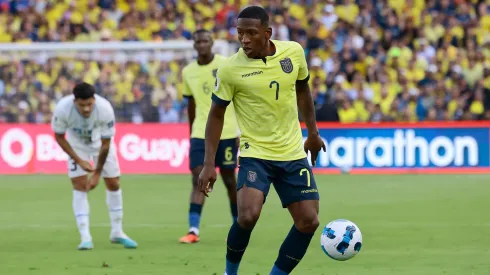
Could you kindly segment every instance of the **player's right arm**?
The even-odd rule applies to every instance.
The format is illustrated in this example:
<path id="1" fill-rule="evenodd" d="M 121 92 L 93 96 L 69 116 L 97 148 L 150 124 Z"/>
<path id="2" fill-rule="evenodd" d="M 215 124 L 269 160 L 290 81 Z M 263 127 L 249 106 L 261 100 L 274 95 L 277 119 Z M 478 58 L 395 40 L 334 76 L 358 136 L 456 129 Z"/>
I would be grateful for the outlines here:
<path id="1" fill-rule="evenodd" d="M 220 68 L 218 71 L 216 80 L 215 91 L 212 96 L 212 103 L 206 126 L 205 135 L 205 156 L 203 170 L 200 175 L 198 185 L 199 190 L 207 196 L 212 190 L 213 185 L 216 180 L 215 159 L 216 154 L 223 128 L 226 109 L 232 100 L 235 90 L 224 68 Z"/>
<path id="2" fill-rule="evenodd" d="M 186 71 L 186 69 L 184 69 L 182 77 L 183 81 L 183 95 L 187 100 L 188 101 L 187 108 L 189 124 L 190 129 L 190 133 L 192 133 L 192 129 L 195 118 L 195 112 L 196 108 L 195 101 L 193 96 L 192 91 L 188 83 L 186 76 L 187 76 Z"/>
<path id="3" fill-rule="evenodd" d="M 88 172 L 92 172 L 94 170 L 89 162 L 83 160 L 79 157 L 65 138 L 65 134 L 68 127 L 66 118 L 63 109 L 62 111 L 63 106 L 58 105 L 55 110 L 51 123 L 52 128 L 55 133 L 55 140 L 63 150 L 73 160 L 83 169 Z"/>
<path id="4" fill-rule="evenodd" d="M 194 98 L 191 96 L 192 97 L 188 97 L 188 103 L 187 108 L 189 124 L 190 129 L 190 133 L 192 133 L 192 129 L 195 118 L 195 113 L 196 107 Z"/>
<path id="5" fill-rule="evenodd" d="M 215 167 L 215 158 L 216 154 L 223 128 L 224 123 L 224 119 L 227 106 L 217 103 L 213 100 L 208 117 L 205 134 L 205 156 L 204 165 Z"/>

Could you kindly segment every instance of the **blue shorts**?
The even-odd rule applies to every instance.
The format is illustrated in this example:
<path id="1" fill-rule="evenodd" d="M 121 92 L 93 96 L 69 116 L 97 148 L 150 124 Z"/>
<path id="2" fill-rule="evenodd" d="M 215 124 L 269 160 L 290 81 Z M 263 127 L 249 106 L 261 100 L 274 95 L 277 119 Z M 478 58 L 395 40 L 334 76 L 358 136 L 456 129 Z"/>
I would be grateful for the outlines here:
<path id="1" fill-rule="evenodd" d="M 237 143 L 237 138 L 232 139 L 228 139 L 220 140 L 216 155 L 215 161 L 216 167 L 224 169 L 235 169 L 237 166 L 237 154 L 238 150 Z M 203 166 L 205 155 L 205 140 L 197 138 L 190 138 L 190 168 L 191 170 L 199 166 Z"/>
<path id="2" fill-rule="evenodd" d="M 272 182 L 284 208 L 293 203 L 306 200 L 319 200 L 319 195 L 316 183 L 313 176 L 311 168 L 308 162 L 307 158 L 291 161 L 275 161 L 244 157 L 240 157 L 239 162 L 239 170 L 238 174 L 237 191 L 245 185 L 250 188 L 258 189 L 264 193 L 264 203 L 269 191 Z"/>

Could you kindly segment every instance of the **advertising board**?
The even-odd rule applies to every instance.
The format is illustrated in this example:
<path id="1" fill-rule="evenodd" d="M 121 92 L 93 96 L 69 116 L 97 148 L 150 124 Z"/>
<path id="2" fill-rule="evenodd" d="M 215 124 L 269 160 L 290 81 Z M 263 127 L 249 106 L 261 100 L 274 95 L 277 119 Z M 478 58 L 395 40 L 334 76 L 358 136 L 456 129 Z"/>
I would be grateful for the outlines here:
<path id="1" fill-rule="evenodd" d="M 366 174 L 435 173 L 490 173 L 490 123 L 441 123 L 419 124 L 319 124 L 320 133 L 328 149 L 320 153 L 315 169 L 315 173 L 340 173 L 345 172 Z M 121 171 L 126 174 L 182 174 L 189 173 L 189 127 L 185 124 L 118 124 L 115 140 Z M 67 156 L 57 144 L 49 125 L 37 125 L 1 124 L 0 129 L 0 174 L 66 174 L 67 164 Z M 308 134 L 305 129 L 302 134 Z"/>

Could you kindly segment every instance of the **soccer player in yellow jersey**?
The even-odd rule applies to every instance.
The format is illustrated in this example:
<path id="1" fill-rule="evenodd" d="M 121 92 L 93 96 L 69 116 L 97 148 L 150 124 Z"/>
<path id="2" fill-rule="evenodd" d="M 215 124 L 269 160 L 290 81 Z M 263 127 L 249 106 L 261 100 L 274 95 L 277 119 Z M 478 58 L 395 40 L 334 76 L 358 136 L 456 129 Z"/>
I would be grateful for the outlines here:
<path id="1" fill-rule="evenodd" d="M 202 208 L 205 200 L 204 195 L 197 189 L 197 181 L 200 173 L 203 167 L 205 148 L 205 127 L 209 111 L 211 107 L 211 97 L 216 79 L 217 68 L 224 63 L 225 57 L 211 53 L 213 42 L 210 31 L 204 30 L 198 30 L 193 35 L 194 43 L 194 47 L 198 53 L 197 60 L 186 66 L 183 71 L 183 94 L 188 100 L 188 111 L 191 137 L 190 144 L 190 168 L 192 172 L 192 189 L 190 197 L 189 222 L 189 230 L 187 234 L 180 239 L 180 243 L 195 243 L 199 241 L 199 228 Z M 220 167 L 220 172 L 228 192 L 233 221 L 237 220 L 236 189 L 236 179 L 235 174 L 239 132 L 233 107 L 227 109 L 224 115 L 224 126 L 215 155 L 216 159 L 216 166 Z"/>
<path id="2" fill-rule="evenodd" d="M 303 257 L 318 226 L 319 196 L 317 187 L 305 152 L 311 152 L 311 160 L 314 166 L 319 151 L 326 148 L 317 130 L 313 102 L 308 83 L 309 76 L 303 48 L 296 42 L 270 40 L 272 32 L 267 13 L 262 7 L 250 6 L 241 11 L 238 16 L 237 31 L 242 48 L 219 68 L 215 90 L 212 97 L 213 101 L 207 122 L 205 144 L 206 148 L 204 166 L 199 178 L 199 189 L 207 196 L 216 180 L 215 161 L 214 156 L 219 147 L 219 141 L 225 119 L 225 112 L 229 103 L 233 102 L 241 132 L 240 141 L 240 156 L 237 188 L 238 218 L 229 231 L 227 242 L 226 269 L 225 275 L 237 275 L 239 265 L 250 239 L 251 233 L 259 217 L 268 192 L 272 183 L 281 200 L 283 207 L 288 209 L 293 219 L 294 224 L 279 250 L 279 254 L 270 274 L 290 274 Z M 308 136 L 304 144 L 298 117 L 298 109 L 302 112 L 308 131 Z"/>

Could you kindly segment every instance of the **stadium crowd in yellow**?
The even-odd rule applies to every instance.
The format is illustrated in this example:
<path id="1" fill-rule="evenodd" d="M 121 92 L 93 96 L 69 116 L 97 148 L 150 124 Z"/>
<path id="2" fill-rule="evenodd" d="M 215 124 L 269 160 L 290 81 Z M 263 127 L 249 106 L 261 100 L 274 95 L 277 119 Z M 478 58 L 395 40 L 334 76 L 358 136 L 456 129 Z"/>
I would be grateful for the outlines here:
<path id="1" fill-rule="evenodd" d="M 139 1 L 135 0 L 66 0 L 10 1 L 0 0 L 0 42 L 30 43 L 45 42 L 154 41 L 189 40 L 193 31 L 200 28 L 212 29 L 216 38 L 236 43 L 235 17 L 238 11 L 249 4 L 262 4 L 270 12 L 273 39 L 297 41 L 304 46 L 310 68 L 310 86 L 315 98 L 318 120 L 339 120 L 346 123 L 357 122 L 488 119 L 490 104 L 490 0 L 408 0 L 404 1 L 390 0 L 301 0 L 281 1 L 237 0 L 219 1 L 197 0 L 182 1 L 160 0 Z M 181 95 L 181 70 L 189 60 L 181 59 L 120 62 L 73 59 L 55 57 L 44 61 L 36 59 L 5 61 L 0 62 L 0 121 L 45 123 L 49 120 L 51 111 L 57 99 L 68 93 L 75 82 L 82 80 L 94 84 L 98 92 L 114 103 L 119 121 L 168 123 L 186 121 L 185 104 Z"/>

